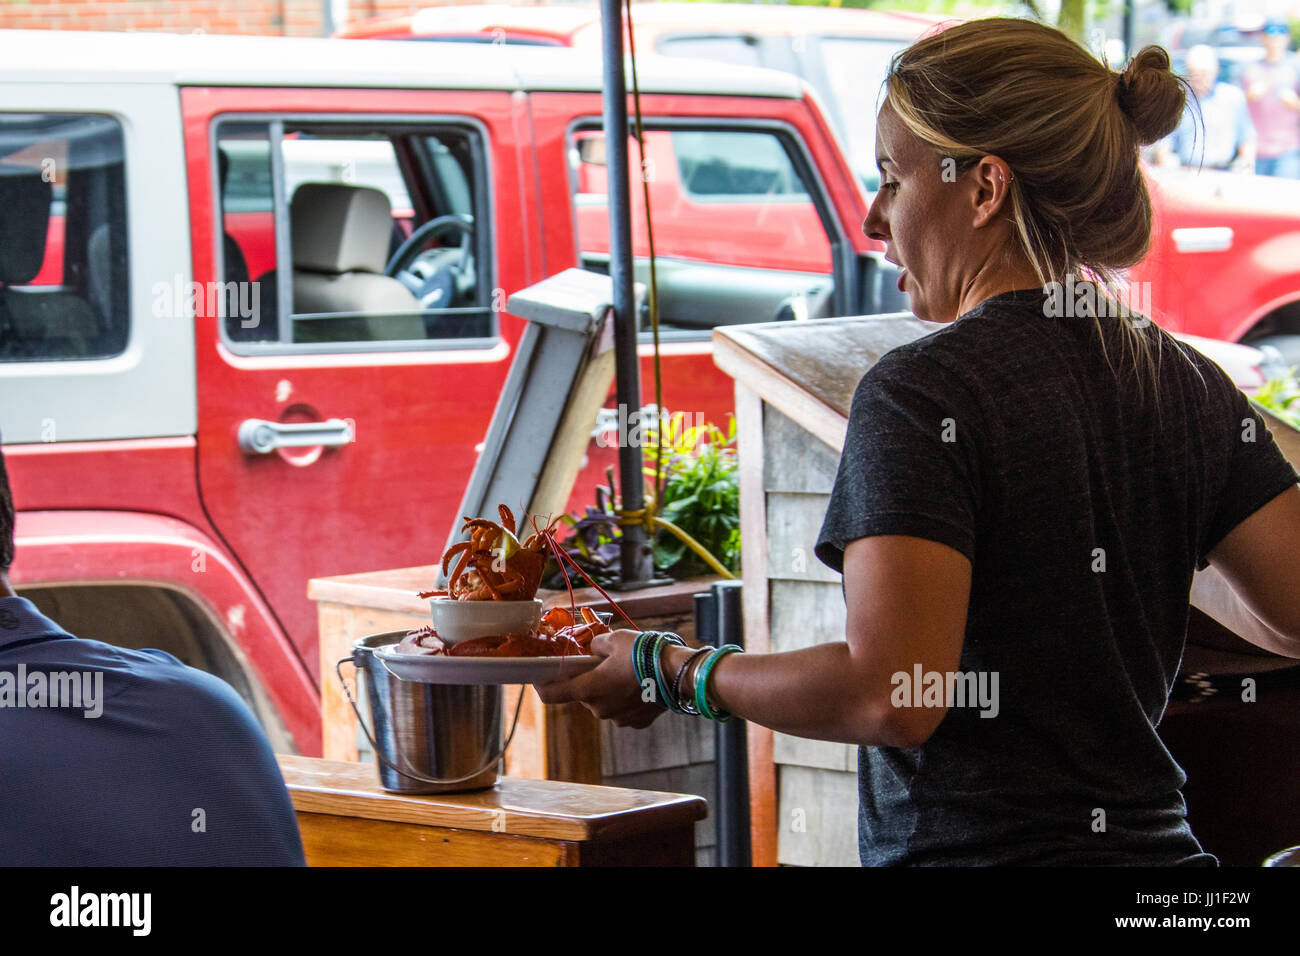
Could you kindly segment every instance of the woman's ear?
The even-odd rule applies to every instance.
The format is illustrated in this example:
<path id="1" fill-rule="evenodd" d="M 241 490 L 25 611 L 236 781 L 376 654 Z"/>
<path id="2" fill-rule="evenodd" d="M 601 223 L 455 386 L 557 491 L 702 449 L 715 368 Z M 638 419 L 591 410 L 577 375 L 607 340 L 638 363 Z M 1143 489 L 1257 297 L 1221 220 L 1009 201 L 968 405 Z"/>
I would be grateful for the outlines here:
<path id="1" fill-rule="evenodd" d="M 975 228 L 983 227 L 996 220 L 1000 211 L 1007 204 L 1011 186 L 1014 176 L 1008 165 L 999 156 L 987 155 L 980 159 L 970 171 L 974 188 L 974 216 L 972 224 Z"/>

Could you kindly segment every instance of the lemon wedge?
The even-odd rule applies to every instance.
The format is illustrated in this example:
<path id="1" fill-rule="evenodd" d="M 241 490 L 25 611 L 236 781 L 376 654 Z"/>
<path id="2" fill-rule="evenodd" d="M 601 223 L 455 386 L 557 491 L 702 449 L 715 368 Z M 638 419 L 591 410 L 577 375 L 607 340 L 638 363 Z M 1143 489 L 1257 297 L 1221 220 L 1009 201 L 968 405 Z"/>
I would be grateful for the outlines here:
<path id="1" fill-rule="evenodd" d="M 503 528 L 500 536 L 497 541 L 495 549 L 504 561 L 508 562 L 513 555 L 520 550 L 522 546 L 516 535 L 508 530 Z"/>

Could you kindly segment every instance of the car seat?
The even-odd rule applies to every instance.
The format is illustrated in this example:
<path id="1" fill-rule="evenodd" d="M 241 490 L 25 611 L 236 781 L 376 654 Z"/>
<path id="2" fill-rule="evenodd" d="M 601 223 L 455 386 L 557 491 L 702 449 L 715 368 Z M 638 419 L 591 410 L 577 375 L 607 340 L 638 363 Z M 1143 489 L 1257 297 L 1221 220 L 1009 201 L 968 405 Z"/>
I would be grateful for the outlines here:
<path id="1" fill-rule="evenodd" d="M 40 272 L 46 256 L 52 192 L 52 186 L 37 169 L 0 166 L 0 349 L 7 355 L 20 358 L 51 359 L 90 357 L 94 352 L 93 344 L 100 334 L 100 323 L 95 311 L 87 300 L 61 286 L 36 286 L 28 285 Z"/>

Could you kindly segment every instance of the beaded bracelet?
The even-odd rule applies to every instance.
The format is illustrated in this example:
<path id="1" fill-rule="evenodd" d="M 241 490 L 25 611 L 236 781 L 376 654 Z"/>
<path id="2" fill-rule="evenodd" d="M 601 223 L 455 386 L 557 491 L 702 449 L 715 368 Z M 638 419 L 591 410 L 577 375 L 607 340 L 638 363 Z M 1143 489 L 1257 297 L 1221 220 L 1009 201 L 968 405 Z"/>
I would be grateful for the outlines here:
<path id="1" fill-rule="evenodd" d="M 643 631 L 638 634 L 633 645 L 633 664 L 638 683 L 644 683 L 651 672 L 652 660 L 650 654 L 654 641 L 660 632 L 652 631 Z"/>
<path id="2" fill-rule="evenodd" d="M 634 640 L 632 648 L 632 661 L 635 675 L 638 685 L 642 685 L 644 680 L 641 664 L 642 651 L 644 642 L 654 632 L 639 632 Z"/>
<path id="3" fill-rule="evenodd" d="M 646 682 L 654 679 L 654 668 L 655 650 L 661 632 L 652 631 L 644 633 L 640 646 L 639 661 L 640 659 L 639 678 L 643 691 Z"/>
<path id="4" fill-rule="evenodd" d="M 655 684 L 655 698 L 653 702 L 665 709 L 674 709 L 673 700 L 667 693 L 668 689 L 663 677 L 660 662 L 663 648 L 668 644 L 685 646 L 684 641 L 677 635 L 670 632 L 647 631 L 639 633 L 633 644 L 633 668 L 639 685 L 644 689 L 645 682 L 653 677 Z"/>
<path id="5" fill-rule="evenodd" d="M 728 712 L 719 710 L 715 712 L 708 704 L 707 695 L 707 684 L 713 670 L 721 659 L 730 653 L 743 652 L 743 648 L 733 644 L 726 644 L 715 649 L 705 658 L 700 666 L 698 675 L 695 681 L 695 706 L 701 715 L 717 722 L 725 722 L 733 716 Z"/>

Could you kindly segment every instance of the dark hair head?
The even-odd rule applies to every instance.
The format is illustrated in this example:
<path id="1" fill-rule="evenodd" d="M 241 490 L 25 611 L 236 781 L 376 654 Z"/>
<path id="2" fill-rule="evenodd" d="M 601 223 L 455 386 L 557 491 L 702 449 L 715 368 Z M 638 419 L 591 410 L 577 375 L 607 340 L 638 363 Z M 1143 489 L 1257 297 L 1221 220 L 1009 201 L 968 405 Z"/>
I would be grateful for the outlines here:
<path id="1" fill-rule="evenodd" d="M 14 524 L 15 510 L 2 451 L 0 451 L 0 573 L 7 573 L 14 560 Z"/>

